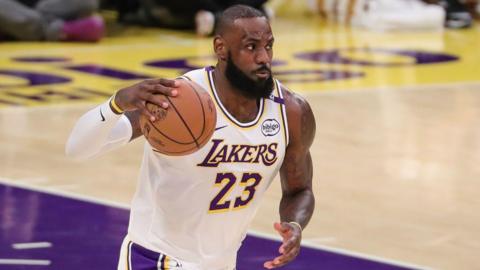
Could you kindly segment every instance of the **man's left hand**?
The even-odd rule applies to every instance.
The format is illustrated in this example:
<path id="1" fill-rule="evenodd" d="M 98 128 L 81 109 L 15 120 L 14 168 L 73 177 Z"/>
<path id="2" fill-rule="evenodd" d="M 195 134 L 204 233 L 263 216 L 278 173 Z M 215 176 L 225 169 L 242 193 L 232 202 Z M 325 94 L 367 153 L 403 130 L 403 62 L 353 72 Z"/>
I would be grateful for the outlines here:
<path id="1" fill-rule="evenodd" d="M 295 259 L 298 254 L 299 254 L 302 235 L 302 231 L 300 227 L 295 224 L 284 222 L 279 223 L 275 221 L 274 226 L 275 230 L 282 236 L 283 242 L 279 249 L 280 256 L 277 257 L 270 261 L 265 262 L 264 265 L 265 268 L 270 269 L 276 268 L 284 265 Z"/>

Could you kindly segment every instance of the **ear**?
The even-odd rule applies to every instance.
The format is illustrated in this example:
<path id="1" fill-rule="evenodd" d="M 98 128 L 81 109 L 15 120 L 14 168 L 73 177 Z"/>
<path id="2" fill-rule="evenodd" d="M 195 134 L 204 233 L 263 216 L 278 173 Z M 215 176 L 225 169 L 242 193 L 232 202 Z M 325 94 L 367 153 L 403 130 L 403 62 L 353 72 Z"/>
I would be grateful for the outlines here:
<path id="1" fill-rule="evenodd" d="M 213 40 L 213 44 L 215 53 L 218 57 L 220 60 L 225 61 L 227 60 L 227 49 L 225 40 L 220 36 L 215 36 Z"/>

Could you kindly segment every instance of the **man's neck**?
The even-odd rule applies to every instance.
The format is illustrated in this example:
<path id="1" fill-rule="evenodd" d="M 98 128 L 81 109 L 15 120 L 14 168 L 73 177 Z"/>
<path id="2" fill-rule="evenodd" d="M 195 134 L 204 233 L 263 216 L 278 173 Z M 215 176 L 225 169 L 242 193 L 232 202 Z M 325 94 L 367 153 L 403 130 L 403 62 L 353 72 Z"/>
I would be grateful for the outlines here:
<path id="1" fill-rule="evenodd" d="M 241 93 L 241 91 L 235 88 L 226 77 L 224 71 L 217 66 L 213 72 L 213 82 L 215 86 L 216 92 L 222 104 L 228 111 L 231 115 L 235 117 L 238 121 L 243 122 L 249 122 L 255 119 L 258 113 L 259 105 L 258 100 L 248 97 Z"/>

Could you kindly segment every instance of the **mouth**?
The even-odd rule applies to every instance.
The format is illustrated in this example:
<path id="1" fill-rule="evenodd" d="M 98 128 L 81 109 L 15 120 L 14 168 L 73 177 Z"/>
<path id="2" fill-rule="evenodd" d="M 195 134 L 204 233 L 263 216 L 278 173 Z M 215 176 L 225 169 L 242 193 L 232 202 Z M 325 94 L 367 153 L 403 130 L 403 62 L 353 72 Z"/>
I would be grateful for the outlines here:
<path id="1" fill-rule="evenodd" d="M 266 79 L 270 77 L 271 76 L 271 72 L 267 70 L 259 70 L 261 71 L 257 71 L 256 70 L 255 75 L 258 77 L 262 79 Z"/>

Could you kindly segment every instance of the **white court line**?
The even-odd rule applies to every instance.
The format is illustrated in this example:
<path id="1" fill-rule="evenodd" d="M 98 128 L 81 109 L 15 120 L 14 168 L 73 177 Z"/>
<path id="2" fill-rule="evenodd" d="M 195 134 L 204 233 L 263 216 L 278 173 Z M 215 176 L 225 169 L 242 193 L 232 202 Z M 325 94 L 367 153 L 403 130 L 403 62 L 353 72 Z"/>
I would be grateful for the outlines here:
<path id="1" fill-rule="evenodd" d="M 352 257 L 364 259 L 371 261 L 379 262 L 401 267 L 412 268 L 420 270 L 428 270 L 433 269 L 427 267 L 398 261 L 361 253 L 338 248 L 331 247 L 325 246 L 315 243 L 310 242 L 307 240 L 302 240 L 302 246 L 311 248 L 330 252 L 347 256 Z M 281 241 L 281 236 L 274 236 L 265 233 L 253 231 L 248 231 L 248 234 L 256 237 L 270 240 Z"/>
<path id="2" fill-rule="evenodd" d="M 319 237 L 315 238 L 309 238 L 308 237 L 309 241 L 313 242 L 324 243 L 332 243 L 337 242 L 337 238 L 333 237 Z"/>
<path id="3" fill-rule="evenodd" d="M 26 249 L 33 249 L 44 248 L 48 248 L 52 247 L 52 243 L 48 242 L 33 242 L 29 243 L 16 243 L 12 244 L 13 249 L 21 250 Z"/>
<path id="4" fill-rule="evenodd" d="M 58 196 L 75 199 L 88 202 L 129 210 L 129 205 L 91 197 L 86 195 L 81 195 L 49 188 L 32 187 L 26 183 L 18 183 L 10 179 L 0 178 L 0 183 L 13 186 Z M 425 270 L 433 269 L 427 267 L 379 257 L 339 248 L 330 247 L 310 242 L 307 240 L 302 240 L 302 246 L 303 246 L 319 250 L 321 250 L 348 256 L 377 262 L 384 263 L 401 267 L 411 268 Z M 280 236 L 249 230 L 247 234 L 254 236 L 270 240 L 281 241 Z"/>
<path id="5" fill-rule="evenodd" d="M 51 261 L 49 260 L 40 260 L 20 259 L 4 259 L 0 258 L 0 265 L 39 265 L 46 266 L 51 264 Z"/>
<path id="6" fill-rule="evenodd" d="M 12 186 L 31 190 L 43 193 L 45 193 L 62 197 L 74 199 L 87 202 L 104 205 L 117 208 L 128 210 L 130 209 L 129 205 L 121 203 L 110 201 L 105 199 L 101 199 L 95 198 L 85 195 L 76 194 L 72 192 L 68 192 L 55 189 L 51 187 L 44 187 L 32 186 L 27 183 L 17 182 L 22 180 L 21 178 L 16 181 L 12 179 L 0 178 L 0 183 L 4 183 L 4 184 Z"/>

